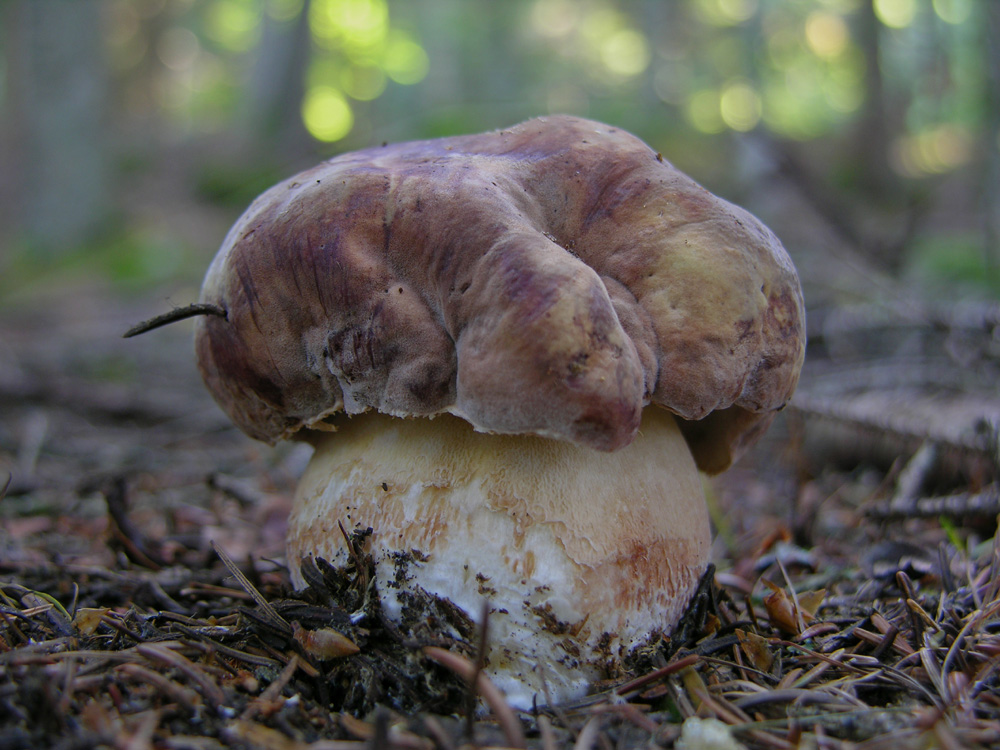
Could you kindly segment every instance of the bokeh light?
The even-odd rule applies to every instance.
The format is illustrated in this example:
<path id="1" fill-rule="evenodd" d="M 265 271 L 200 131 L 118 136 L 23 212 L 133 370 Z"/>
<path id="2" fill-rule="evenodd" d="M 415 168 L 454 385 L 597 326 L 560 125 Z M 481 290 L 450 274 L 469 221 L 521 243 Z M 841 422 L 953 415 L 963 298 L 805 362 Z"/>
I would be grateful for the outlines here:
<path id="1" fill-rule="evenodd" d="M 430 64 L 426 51 L 410 33 L 391 26 L 388 6 L 385 0 L 313 0 L 310 6 L 309 24 L 318 50 L 308 68 L 306 101 L 303 106 L 303 116 L 307 131 L 323 142 L 333 142 L 346 136 L 353 126 L 354 116 L 347 97 L 360 102 L 372 101 L 384 93 L 389 81 L 402 85 L 414 85 L 426 77 Z"/>
<path id="2" fill-rule="evenodd" d="M 205 32 L 210 39 L 224 49 L 231 52 L 244 52 L 252 48 L 258 39 L 260 18 L 260 4 L 255 0 L 214 0 L 207 8 L 205 20 Z"/>
<path id="3" fill-rule="evenodd" d="M 354 59 L 375 57 L 389 32 L 389 19 L 388 8 L 384 0 L 313 0 L 310 6 L 310 26 L 317 44 L 328 50 L 342 51 Z"/>
<path id="4" fill-rule="evenodd" d="M 974 0 L 933 0 L 932 5 L 937 16 L 947 23 L 954 25 L 959 25 L 966 22 L 970 17 L 972 13 Z"/>
<path id="5" fill-rule="evenodd" d="M 695 6 L 699 16 L 711 24 L 721 26 L 734 26 L 749 20 L 758 10 L 758 0 L 695 0 Z"/>
<path id="6" fill-rule="evenodd" d="M 759 94 L 747 81 L 737 80 L 728 83 L 722 91 L 719 100 L 719 110 L 722 121 L 732 130 L 743 132 L 751 130 L 757 125 L 761 118 L 762 103 Z"/>
<path id="7" fill-rule="evenodd" d="M 893 145 L 891 162 L 894 169 L 904 177 L 917 178 L 946 173 L 966 164 L 971 159 L 974 140 L 966 128 L 953 123 L 945 123 L 918 133 L 899 136 Z"/>
<path id="8" fill-rule="evenodd" d="M 280 22 L 290 22 L 297 18 L 301 13 L 304 7 L 304 0 L 266 0 L 264 8 L 268 16 L 274 20 Z"/>
<path id="9" fill-rule="evenodd" d="M 873 6 L 877 17 L 886 26 L 897 29 L 905 28 L 911 25 L 915 19 L 917 11 L 917 5 L 916 0 L 874 0 Z"/>
<path id="10" fill-rule="evenodd" d="M 337 89 L 327 86 L 316 86 L 307 91 L 302 107 L 303 122 L 311 135 L 319 141 L 334 142 L 343 138 L 352 130 L 354 119 L 352 109 L 342 93 Z"/>
<path id="11" fill-rule="evenodd" d="M 156 53 L 158 58 L 166 68 L 176 71 L 190 70 L 197 62 L 201 51 L 201 43 L 192 30 L 183 27 L 175 26 L 166 30 L 161 36 L 156 45 Z"/>
<path id="12" fill-rule="evenodd" d="M 579 16 L 580 4 L 571 0 L 537 0 L 532 6 L 529 17 L 530 26 L 534 32 L 544 37 L 553 38 L 565 37 L 572 33 L 579 23 Z"/>
<path id="13" fill-rule="evenodd" d="M 849 39 L 849 30 L 842 17 L 833 13 L 822 11 L 814 11 L 808 16 L 805 26 L 805 36 L 811 50 L 820 57 L 827 59 L 835 58 L 842 54 L 847 47 Z"/>
<path id="14" fill-rule="evenodd" d="M 381 68 L 370 65 L 353 65 L 343 70 L 339 78 L 342 90 L 353 99 L 360 101 L 370 101 L 375 99 L 383 93 L 387 84 L 386 76 Z"/>
<path id="15" fill-rule="evenodd" d="M 381 65 L 386 74 L 395 82 L 402 85 L 412 85 L 418 83 L 426 77 L 429 69 L 429 59 L 424 48 L 405 32 L 398 30 L 392 30 L 388 36 L 381 61 Z"/>
<path id="16" fill-rule="evenodd" d="M 695 92 L 689 97 L 685 109 L 685 114 L 689 122 L 696 130 L 706 134 L 714 134 L 722 132 L 725 128 L 725 124 L 722 118 L 720 103 L 720 92 L 715 89 L 703 89 Z"/>
<path id="17" fill-rule="evenodd" d="M 614 74 L 625 77 L 635 76 L 645 71 L 650 62 L 650 53 L 648 44 L 644 35 L 633 29 L 619 29 L 603 40 L 600 46 L 600 57 L 606 68 Z"/>

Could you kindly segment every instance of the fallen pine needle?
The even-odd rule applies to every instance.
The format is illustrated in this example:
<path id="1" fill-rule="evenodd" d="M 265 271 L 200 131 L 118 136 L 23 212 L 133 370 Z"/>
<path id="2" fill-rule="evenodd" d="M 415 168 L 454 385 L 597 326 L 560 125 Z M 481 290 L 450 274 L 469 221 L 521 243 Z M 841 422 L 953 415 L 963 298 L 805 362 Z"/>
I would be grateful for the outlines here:
<path id="1" fill-rule="evenodd" d="M 476 676 L 476 667 L 471 661 L 462 656 L 438 647 L 427 647 L 422 651 L 432 660 L 450 670 L 466 681 L 476 680 L 475 687 L 496 717 L 511 747 L 526 748 L 526 741 L 522 727 L 503 694 L 484 673 L 480 672 Z"/>

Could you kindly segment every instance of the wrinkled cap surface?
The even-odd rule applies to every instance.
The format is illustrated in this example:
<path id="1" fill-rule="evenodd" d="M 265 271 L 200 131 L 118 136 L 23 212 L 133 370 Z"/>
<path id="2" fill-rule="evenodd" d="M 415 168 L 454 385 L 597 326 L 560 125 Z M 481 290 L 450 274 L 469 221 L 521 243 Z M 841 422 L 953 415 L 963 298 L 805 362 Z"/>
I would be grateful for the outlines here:
<path id="1" fill-rule="evenodd" d="M 753 216 L 705 191 L 635 137 L 619 129 L 576 117 L 543 117 L 491 133 L 385 146 L 344 154 L 282 182 L 261 195 L 232 228 L 206 275 L 201 300 L 225 308 L 228 318 L 204 317 L 197 322 L 196 347 L 200 371 L 217 401 L 243 431 L 264 441 L 286 438 L 339 412 L 361 413 L 372 409 L 399 417 L 455 413 L 483 432 L 536 434 L 612 451 L 634 439 L 643 407 L 651 403 L 675 414 L 702 470 L 720 471 L 759 436 L 793 392 L 804 355 L 804 313 L 798 276 L 778 239 Z"/>

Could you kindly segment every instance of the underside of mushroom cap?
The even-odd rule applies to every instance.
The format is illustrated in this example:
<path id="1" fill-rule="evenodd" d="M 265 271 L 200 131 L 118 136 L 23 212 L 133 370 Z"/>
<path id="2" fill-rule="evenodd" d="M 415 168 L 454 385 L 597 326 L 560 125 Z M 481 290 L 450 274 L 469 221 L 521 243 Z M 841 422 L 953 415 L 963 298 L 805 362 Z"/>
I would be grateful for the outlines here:
<path id="1" fill-rule="evenodd" d="M 702 470 L 721 471 L 758 436 L 794 390 L 804 352 L 804 315 L 798 278 L 780 242 L 756 218 L 703 190 L 634 136 L 600 123 L 562 116 L 536 119 L 498 132 L 373 148 L 339 156 L 272 188 L 257 199 L 229 233 L 206 278 L 201 300 L 225 308 L 228 318 L 201 318 L 195 340 L 201 372 L 219 403 L 248 435 L 268 441 L 290 436 L 338 412 L 359 413 L 372 409 L 397 417 L 453 412 L 483 432 L 536 434 L 612 451 L 634 439 L 643 406 L 652 402 L 681 417 L 681 427 Z"/>

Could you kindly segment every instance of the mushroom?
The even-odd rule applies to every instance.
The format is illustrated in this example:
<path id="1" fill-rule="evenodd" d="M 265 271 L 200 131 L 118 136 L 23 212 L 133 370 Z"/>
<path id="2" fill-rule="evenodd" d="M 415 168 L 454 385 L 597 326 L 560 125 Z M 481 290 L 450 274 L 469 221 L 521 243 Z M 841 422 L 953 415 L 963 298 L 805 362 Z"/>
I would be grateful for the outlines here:
<path id="1" fill-rule="evenodd" d="M 384 146 L 340 155 L 273 187 L 257 199 L 229 232 L 204 281 L 201 303 L 226 313 L 199 318 L 195 337 L 199 369 L 217 401 L 242 430 L 261 441 L 304 438 L 316 448 L 296 492 L 289 524 L 288 557 L 294 583 L 304 585 L 300 564 L 310 556 L 346 564 L 349 553 L 342 530 L 372 530 L 363 548 L 374 557 L 383 607 L 399 619 L 417 596 L 450 603 L 478 620 L 488 602 L 489 645 L 486 669 L 514 706 L 577 697 L 595 680 L 614 673 L 631 650 L 670 633 L 709 562 L 710 530 L 700 473 L 720 473 L 757 440 L 794 391 L 804 354 L 804 312 L 798 276 L 779 240 L 752 215 L 708 193 L 637 138 L 619 129 L 576 117 L 555 116 L 484 134 Z"/>

